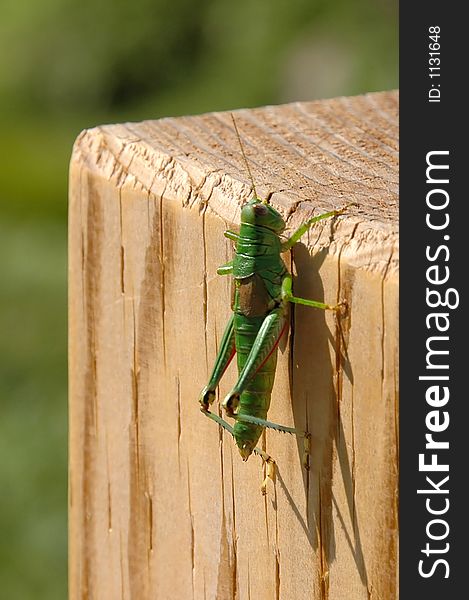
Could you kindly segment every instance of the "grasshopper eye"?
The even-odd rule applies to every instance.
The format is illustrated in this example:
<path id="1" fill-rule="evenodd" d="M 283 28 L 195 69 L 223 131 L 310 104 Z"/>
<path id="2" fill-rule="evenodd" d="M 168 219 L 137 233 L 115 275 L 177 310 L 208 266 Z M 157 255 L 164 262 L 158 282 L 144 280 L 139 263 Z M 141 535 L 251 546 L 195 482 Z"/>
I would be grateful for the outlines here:
<path id="1" fill-rule="evenodd" d="M 254 211 L 257 217 L 258 216 L 265 216 L 268 214 L 268 210 L 266 206 L 263 204 L 258 204 L 254 206 Z"/>

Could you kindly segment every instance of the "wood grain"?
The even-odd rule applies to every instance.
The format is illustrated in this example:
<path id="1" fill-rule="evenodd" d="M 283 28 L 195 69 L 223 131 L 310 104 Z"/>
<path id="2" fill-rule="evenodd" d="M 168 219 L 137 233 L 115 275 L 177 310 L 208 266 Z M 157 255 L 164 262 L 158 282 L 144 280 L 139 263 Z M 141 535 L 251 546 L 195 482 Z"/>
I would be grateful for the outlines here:
<path id="1" fill-rule="evenodd" d="M 229 435 L 199 413 L 198 395 L 207 380 L 230 309 L 230 280 L 216 275 L 216 267 L 232 258 L 232 245 L 222 234 L 239 222 L 240 208 L 252 192 L 229 112 L 99 127 L 83 132 L 75 142 L 70 171 L 69 275 L 70 439 L 70 599 L 250 599 L 393 600 L 397 598 L 398 182 L 397 92 L 383 93 L 238 111 L 234 112 L 260 196 L 267 196 L 286 219 L 289 232 L 310 216 L 353 201 L 359 205 L 340 218 L 319 222 L 285 258 L 294 273 L 295 295 L 332 302 L 346 298 L 350 310 L 342 319 L 300 305 L 292 309 L 290 335 L 282 342 L 269 419 L 312 432 L 311 471 L 301 469 L 302 443 L 293 437 L 268 430 L 261 443 L 279 464 L 276 485 L 269 484 L 266 497 L 261 496 L 262 463 L 256 456 L 243 463 Z M 222 398 L 236 376 L 230 366 L 219 389 Z"/>

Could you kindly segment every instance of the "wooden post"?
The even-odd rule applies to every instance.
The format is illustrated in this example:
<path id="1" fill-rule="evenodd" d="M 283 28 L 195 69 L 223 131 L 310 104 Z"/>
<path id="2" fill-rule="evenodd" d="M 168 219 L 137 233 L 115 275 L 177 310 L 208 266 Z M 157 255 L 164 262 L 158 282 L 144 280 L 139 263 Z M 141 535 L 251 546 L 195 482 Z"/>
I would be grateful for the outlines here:
<path id="1" fill-rule="evenodd" d="M 295 295 L 333 303 L 346 298 L 350 311 L 340 320 L 319 310 L 296 306 L 292 311 L 292 327 L 281 348 L 269 419 L 312 432 L 311 470 L 302 469 L 302 441 L 270 430 L 261 443 L 278 463 L 278 478 L 262 497 L 263 462 L 255 455 L 244 464 L 229 435 L 199 413 L 198 396 L 207 379 L 230 311 L 230 280 L 216 275 L 216 267 L 232 258 L 232 244 L 222 233 L 238 224 L 241 204 L 251 197 L 250 185 L 229 112 L 100 127 L 81 133 L 74 147 L 70 181 L 70 599 L 263 599 L 394 600 L 397 596 L 397 490 L 398 190 L 397 92 L 237 111 L 236 119 L 259 195 L 270 199 L 292 230 L 310 216 L 357 201 L 344 217 L 319 222 L 285 258 L 293 270 Z M 220 397 L 226 393 L 236 374 L 232 365 L 221 384 Z"/>

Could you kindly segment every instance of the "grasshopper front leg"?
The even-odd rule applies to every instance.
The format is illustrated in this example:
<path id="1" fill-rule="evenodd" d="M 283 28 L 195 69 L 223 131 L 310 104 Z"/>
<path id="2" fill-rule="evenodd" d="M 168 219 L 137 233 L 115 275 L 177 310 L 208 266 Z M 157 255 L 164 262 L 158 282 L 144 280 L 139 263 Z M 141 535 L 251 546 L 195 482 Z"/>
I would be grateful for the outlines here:
<path id="1" fill-rule="evenodd" d="M 291 249 L 310 228 L 314 224 L 320 221 L 328 218 L 335 217 L 342 215 L 350 206 L 357 206 L 356 202 L 352 202 L 344 206 L 343 208 L 318 215 L 312 217 L 304 223 L 293 233 L 289 239 L 282 243 L 282 252 L 285 252 Z"/>
<path id="2" fill-rule="evenodd" d="M 293 296 L 292 289 L 292 279 L 291 275 L 286 275 L 282 282 L 281 293 L 283 302 L 290 302 L 324 310 L 330 310 L 338 312 L 346 306 L 346 302 L 342 301 L 335 305 L 330 305 L 319 301 L 311 300 Z"/>

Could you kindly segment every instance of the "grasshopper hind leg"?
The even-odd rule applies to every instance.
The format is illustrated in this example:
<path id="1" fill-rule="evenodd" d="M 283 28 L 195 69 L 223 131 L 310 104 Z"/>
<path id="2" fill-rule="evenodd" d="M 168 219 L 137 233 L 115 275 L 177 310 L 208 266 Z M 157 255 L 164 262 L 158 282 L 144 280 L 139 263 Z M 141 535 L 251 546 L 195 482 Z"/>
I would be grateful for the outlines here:
<path id="1" fill-rule="evenodd" d="M 255 447 L 253 452 L 262 458 L 263 461 L 266 466 L 266 474 L 263 482 L 261 486 L 261 491 L 263 495 L 266 495 L 266 487 L 269 480 L 275 485 L 276 475 L 276 471 L 277 469 L 275 460 L 268 454 L 264 451 L 257 447 Z M 307 433 L 303 434 L 304 438 L 304 451 L 302 460 L 302 464 L 305 469 L 309 471 L 310 440 L 311 434 Z"/>
<path id="2" fill-rule="evenodd" d="M 232 316 L 229 320 L 222 338 L 219 351 L 215 363 L 213 370 L 208 383 L 201 392 L 199 399 L 202 411 L 207 410 L 215 399 L 215 391 L 223 374 L 234 356 L 235 352 L 234 317 Z"/>
<path id="3" fill-rule="evenodd" d="M 236 414 L 235 417 L 238 421 L 243 421 L 281 432 L 291 434 L 303 439 L 304 445 L 302 461 L 303 467 L 307 470 L 309 470 L 309 458 L 311 446 L 311 435 L 309 432 L 300 430 L 299 429 L 282 425 L 253 416 L 241 414 Z"/>
<path id="4" fill-rule="evenodd" d="M 253 452 L 262 458 L 263 461 L 266 466 L 266 474 L 262 484 L 261 489 L 262 495 L 266 495 L 266 490 L 267 484 L 270 479 L 275 486 L 276 470 L 276 463 L 274 459 L 268 454 L 260 448 L 256 447 Z"/>

